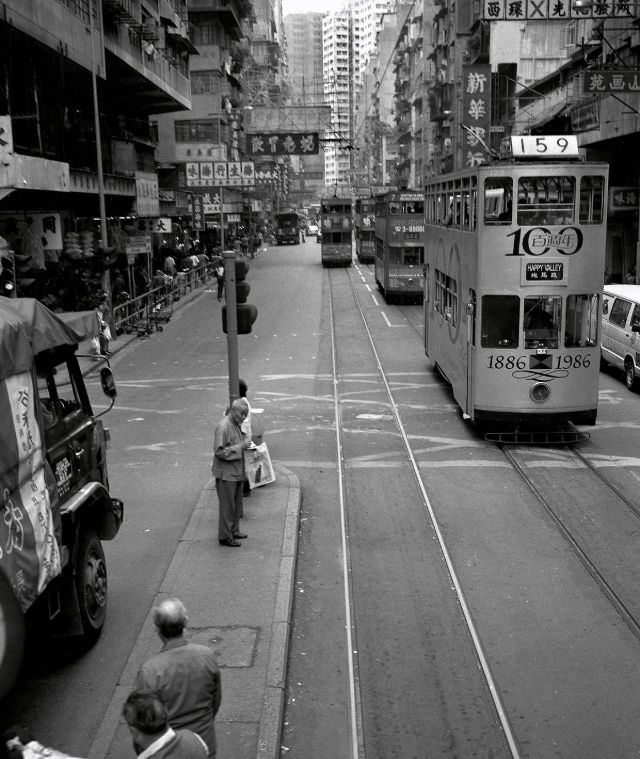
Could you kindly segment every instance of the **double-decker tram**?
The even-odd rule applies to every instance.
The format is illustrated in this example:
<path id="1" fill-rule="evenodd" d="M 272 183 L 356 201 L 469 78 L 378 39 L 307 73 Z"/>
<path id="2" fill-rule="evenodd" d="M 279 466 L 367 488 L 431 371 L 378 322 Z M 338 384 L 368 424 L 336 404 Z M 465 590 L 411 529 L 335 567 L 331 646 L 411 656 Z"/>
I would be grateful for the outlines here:
<path id="1" fill-rule="evenodd" d="M 357 198 L 355 205 L 354 225 L 355 231 L 355 242 L 356 256 L 361 263 L 373 263 L 375 258 L 375 208 L 376 200 L 372 197 L 366 198 Z"/>
<path id="2" fill-rule="evenodd" d="M 376 238 L 375 259 L 375 281 L 388 302 L 397 299 L 422 301 L 424 285 L 423 270 L 425 247 L 424 195 L 413 191 L 395 191 L 376 196 L 375 234 Z"/>
<path id="3" fill-rule="evenodd" d="M 424 329 L 425 351 L 449 383 L 465 417 L 493 430 L 492 438 L 527 440 L 512 431 L 523 430 L 543 430 L 566 428 L 566 442 L 582 437 L 566 423 L 595 424 L 597 414 L 601 299 L 605 261 L 608 165 L 580 160 L 576 136 L 511 137 L 513 158 L 428 180 L 425 195 L 426 240 Z"/>
<path id="4" fill-rule="evenodd" d="M 350 266 L 352 262 L 353 206 L 351 198 L 337 197 L 322 198 L 320 203 L 321 243 L 321 260 L 323 266 Z"/>

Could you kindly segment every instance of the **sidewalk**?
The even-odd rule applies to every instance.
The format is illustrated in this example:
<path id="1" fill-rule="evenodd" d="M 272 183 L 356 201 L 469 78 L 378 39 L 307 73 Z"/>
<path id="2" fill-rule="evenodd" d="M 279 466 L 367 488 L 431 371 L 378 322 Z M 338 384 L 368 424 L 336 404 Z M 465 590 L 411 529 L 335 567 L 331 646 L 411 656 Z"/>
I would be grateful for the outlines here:
<path id="1" fill-rule="evenodd" d="M 293 599 L 301 492 L 298 477 L 275 462 L 276 481 L 254 490 L 245 502 L 242 528 L 249 536 L 240 549 L 219 546 L 217 538 L 218 503 L 214 480 L 210 480 L 203 490 L 153 604 L 165 597 L 178 596 L 187 606 L 190 639 L 214 647 L 222 673 L 222 704 L 216 719 L 219 759 L 277 759 L 280 754 L 280 738 L 285 698 L 285 684 L 291 613 Z M 154 629 L 150 608 L 141 632 L 124 668 L 90 750 L 88 759 L 126 759 L 134 756 L 130 734 L 121 716 L 121 710 L 141 663 L 159 650 L 161 644 Z M 109 349 L 114 354 L 139 337 L 125 334 L 112 341 Z M 83 370 L 89 372 L 103 365 L 103 361 L 83 357 Z M 204 288 L 200 288 L 175 305 L 180 307 L 199 295 Z"/>
<path id="2" fill-rule="evenodd" d="M 285 698 L 285 682 L 291 608 L 293 599 L 299 512 L 301 493 L 297 476 L 276 464 L 276 481 L 253 491 L 245 503 L 242 527 L 249 535 L 240 550 L 221 546 L 217 542 L 217 498 L 213 479 L 204 489 L 161 586 L 157 599 L 174 595 L 184 601 L 189 615 L 190 639 L 214 647 L 222 673 L 222 704 L 216 720 L 219 759 L 276 759 L 280 754 L 280 735 Z M 140 664 L 161 647 L 149 613 L 138 640 L 130 655 L 90 751 L 88 759 L 123 759 L 133 756 L 129 731 L 120 716 L 122 705 L 130 690 Z"/>

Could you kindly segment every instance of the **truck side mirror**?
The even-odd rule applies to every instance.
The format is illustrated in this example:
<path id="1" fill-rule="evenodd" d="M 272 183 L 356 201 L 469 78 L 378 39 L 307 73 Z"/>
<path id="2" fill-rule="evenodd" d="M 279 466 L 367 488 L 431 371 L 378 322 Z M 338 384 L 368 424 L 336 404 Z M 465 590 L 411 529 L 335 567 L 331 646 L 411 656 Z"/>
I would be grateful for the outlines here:
<path id="1" fill-rule="evenodd" d="M 117 391 L 114 378 L 111 369 L 107 367 L 103 367 L 100 372 L 102 389 L 105 395 L 111 399 L 115 399 L 117 395 Z"/>

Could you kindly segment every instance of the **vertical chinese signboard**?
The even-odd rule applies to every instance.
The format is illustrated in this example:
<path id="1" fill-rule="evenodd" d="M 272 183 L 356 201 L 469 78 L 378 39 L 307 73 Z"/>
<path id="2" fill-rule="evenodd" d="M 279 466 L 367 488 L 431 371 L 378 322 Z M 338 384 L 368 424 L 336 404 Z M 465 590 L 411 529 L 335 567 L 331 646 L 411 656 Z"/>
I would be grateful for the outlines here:
<path id="1" fill-rule="evenodd" d="M 487 158 L 487 151 L 484 146 L 489 144 L 489 140 L 491 120 L 491 68 L 489 64 L 469 64 L 463 66 L 463 104 L 462 121 L 463 127 L 462 142 L 464 149 L 464 162 L 467 167 L 477 166 L 485 162 Z"/>

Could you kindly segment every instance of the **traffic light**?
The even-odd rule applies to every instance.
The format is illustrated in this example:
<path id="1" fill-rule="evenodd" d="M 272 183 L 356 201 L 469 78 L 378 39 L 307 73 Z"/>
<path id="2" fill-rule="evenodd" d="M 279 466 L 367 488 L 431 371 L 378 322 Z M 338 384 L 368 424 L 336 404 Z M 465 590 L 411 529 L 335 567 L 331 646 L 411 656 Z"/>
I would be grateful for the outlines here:
<path id="1" fill-rule="evenodd" d="M 257 309 L 254 305 L 245 303 L 250 292 L 250 286 L 245 280 L 249 265 L 244 261 L 235 260 L 235 293 L 236 297 L 237 331 L 238 334 L 249 334 L 252 330 L 252 326 L 257 317 Z M 227 306 L 222 306 L 222 324 L 224 333 L 228 333 L 227 322 Z"/>

